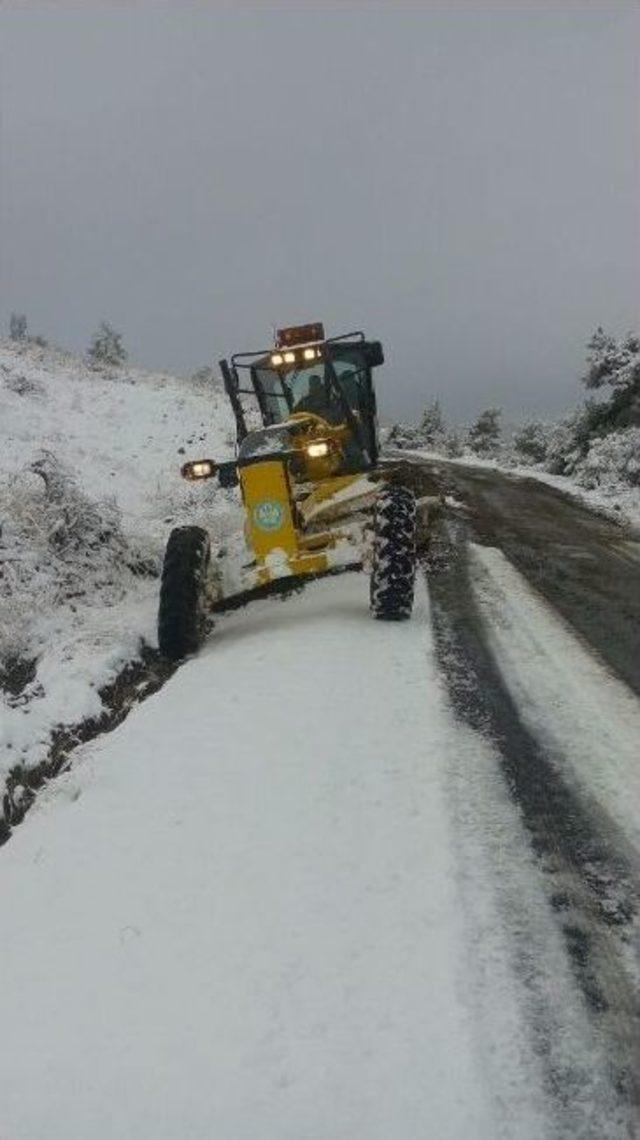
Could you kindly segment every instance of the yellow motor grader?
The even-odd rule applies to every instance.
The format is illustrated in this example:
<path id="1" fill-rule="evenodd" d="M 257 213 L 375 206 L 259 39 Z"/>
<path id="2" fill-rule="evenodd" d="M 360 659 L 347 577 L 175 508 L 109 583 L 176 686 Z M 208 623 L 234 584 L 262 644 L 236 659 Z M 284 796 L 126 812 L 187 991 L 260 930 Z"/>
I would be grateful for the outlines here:
<path id="1" fill-rule="evenodd" d="M 186 480 L 217 478 L 222 487 L 239 487 L 245 513 L 245 538 L 252 556 L 241 601 L 334 571 L 341 565 L 358 568 L 370 564 L 370 609 L 376 618 L 394 620 L 409 618 L 412 609 L 416 560 L 416 505 L 412 490 L 388 480 L 378 465 L 379 447 L 373 370 L 384 362 L 382 345 L 356 332 L 326 339 L 322 323 L 278 329 L 273 349 L 238 354 L 219 362 L 223 380 L 235 417 L 237 433 L 236 457 L 223 463 L 203 458 L 185 463 L 181 473 Z M 161 581 L 158 626 L 159 648 L 166 657 L 176 661 L 195 651 L 204 635 L 211 611 L 225 602 L 211 568 L 211 536 L 205 527 L 183 526 L 172 530 L 166 548 Z M 369 528 L 353 525 L 353 520 L 369 516 Z M 257 426 L 248 426 L 249 410 L 257 417 Z M 364 533 L 371 535 L 366 551 Z M 352 551 L 345 563 L 344 550 Z"/>

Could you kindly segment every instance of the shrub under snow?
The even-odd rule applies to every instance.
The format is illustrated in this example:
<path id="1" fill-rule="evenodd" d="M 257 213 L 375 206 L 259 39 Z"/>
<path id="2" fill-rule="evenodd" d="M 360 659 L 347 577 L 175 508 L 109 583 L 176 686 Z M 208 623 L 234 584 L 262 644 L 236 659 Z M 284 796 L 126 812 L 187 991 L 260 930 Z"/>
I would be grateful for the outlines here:
<path id="1" fill-rule="evenodd" d="M 29 644 L 29 632 L 33 627 L 34 609 L 45 615 L 65 606 L 73 609 L 80 599 L 86 604 L 110 605 L 122 599 L 134 576 L 157 571 L 155 563 L 134 550 L 121 531 L 119 510 L 113 500 L 93 501 L 83 494 L 72 475 L 51 452 L 44 451 L 23 471 L 2 477 L 0 486 L 0 660 L 29 652 L 37 647 Z"/>
<path id="2" fill-rule="evenodd" d="M 517 459 L 529 463 L 542 463 L 546 458 L 549 442 L 549 431 L 546 425 L 534 421 L 525 424 L 514 433 L 513 444 Z"/>
<path id="3" fill-rule="evenodd" d="M 412 450 L 424 448 L 426 445 L 426 440 L 420 428 L 415 425 L 409 425 L 401 423 L 397 423 L 392 426 L 385 441 L 387 446 L 395 448 Z"/>
<path id="4" fill-rule="evenodd" d="M 630 427 L 591 442 L 587 455 L 575 466 L 577 481 L 586 488 L 593 489 L 598 487 L 612 488 L 622 483 L 635 487 L 640 486 L 640 427 Z"/>

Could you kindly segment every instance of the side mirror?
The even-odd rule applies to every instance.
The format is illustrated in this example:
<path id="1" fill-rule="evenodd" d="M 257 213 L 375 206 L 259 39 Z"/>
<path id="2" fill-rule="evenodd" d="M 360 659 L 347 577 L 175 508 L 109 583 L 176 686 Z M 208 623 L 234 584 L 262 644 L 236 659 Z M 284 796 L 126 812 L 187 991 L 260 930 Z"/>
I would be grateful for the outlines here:
<path id="1" fill-rule="evenodd" d="M 365 357 L 367 365 L 371 368 L 378 367 L 384 363 L 384 352 L 381 342 L 370 342 L 365 344 L 364 349 Z"/>
<path id="2" fill-rule="evenodd" d="M 210 478 L 216 475 L 218 471 L 218 465 L 212 460 L 205 459 L 201 460 L 191 461 L 184 464 L 181 469 L 181 473 L 182 477 L 189 481 L 193 481 Z"/>

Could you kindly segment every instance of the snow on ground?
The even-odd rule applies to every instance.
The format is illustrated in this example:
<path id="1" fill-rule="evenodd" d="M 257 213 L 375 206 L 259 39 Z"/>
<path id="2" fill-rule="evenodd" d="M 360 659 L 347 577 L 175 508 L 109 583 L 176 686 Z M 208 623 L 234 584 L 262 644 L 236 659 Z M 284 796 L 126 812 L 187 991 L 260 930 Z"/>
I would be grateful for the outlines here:
<path id="1" fill-rule="evenodd" d="M 98 690 L 139 654 L 143 642 L 154 644 L 159 569 L 165 540 L 173 524 L 213 519 L 223 540 L 238 532 L 238 497 L 210 485 L 186 486 L 178 474 L 185 457 L 204 453 L 221 459 L 232 455 L 232 419 L 222 393 L 180 378 L 123 367 L 95 371 L 83 359 L 54 350 L 0 341 L 0 672 L 11 657 L 37 661 L 36 676 L 16 700 L 0 689 L 0 775 L 20 759 L 35 763 L 43 757 L 51 730 L 61 722 L 70 723 L 101 712 Z"/>
<path id="2" fill-rule="evenodd" d="M 184 505 L 185 495 L 178 471 L 184 459 L 178 449 L 185 448 L 192 454 L 203 447 L 215 453 L 230 452 L 233 439 L 231 418 L 224 395 L 216 388 L 211 391 L 184 378 L 147 372 L 126 366 L 96 371 L 78 356 L 30 346 L 22 348 L 0 341 L 0 369 L 2 408 L 2 474 L 25 470 L 43 448 L 52 451 L 76 475 L 84 492 L 94 501 L 113 496 L 121 509 L 126 532 L 158 534 L 163 515 Z"/>
<path id="3" fill-rule="evenodd" d="M 629 1136 L 627 1113 L 616 1100 L 610 1081 L 612 1059 L 605 1039 L 595 1035 L 583 1003 L 577 997 L 562 935 L 547 902 L 549 884 L 539 860 L 533 855 L 519 810 L 508 790 L 492 740 L 458 725 L 456 737 L 450 739 L 443 758 L 448 771 L 447 801 L 454 844 L 458 905 L 464 920 L 464 938 L 467 969 L 461 992 L 473 1016 L 477 1049 L 487 1087 L 499 1091 L 506 1120 L 504 1135 L 510 1139 L 527 1133 L 522 1127 L 521 1083 L 525 1080 L 531 1102 L 540 1114 L 538 1140 L 621 1140 Z M 553 1104 L 553 1126 L 544 1123 L 544 1089 Z M 505 1067 L 505 1046 L 510 1063 Z"/>
<path id="4" fill-rule="evenodd" d="M 494 891 L 492 858 L 476 846 L 462 886 L 456 815 L 470 807 L 451 806 L 450 767 L 475 771 L 474 786 L 496 769 L 487 745 L 454 723 L 436 676 L 424 588 L 419 587 L 415 619 L 400 626 L 370 621 L 364 575 L 344 575 L 285 602 L 271 600 L 221 619 L 206 646 L 115 732 L 76 751 L 73 771 L 52 784 L 3 851 L 0 869 L 4 1038 L 12 1043 L 0 1060 L 4 1133 L 13 1140 L 36 1140 L 52 1131 L 68 1140 L 138 1136 L 278 1140 L 411 1140 L 426 1135 L 449 1140 L 535 1140 L 554 1135 L 522 997 Z M 577 1041 L 576 1057 L 585 1057 L 566 965 L 553 975 L 560 1050 Z M 509 855 L 518 843 L 514 808 L 502 840 Z M 518 853 L 525 882 L 534 874 L 524 846 Z M 607 1136 L 597 1104 L 594 1136 Z M 551 929 L 540 936 L 553 949 L 560 935 Z"/>
<path id="5" fill-rule="evenodd" d="M 116 731 L 76 750 L 72 772 L 51 783 L 2 851 L 0 959 L 3 981 L 2 1130 L 10 1140 L 38 1140 L 46 1134 L 107 1140 L 132 1136 L 281 1140 L 414 1140 L 418 1136 L 485 1140 L 600 1139 L 625 1135 L 603 1076 L 608 1070 L 570 970 L 517 809 L 509 798 L 492 742 L 455 721 L 436 671 L 425 590 L 419 584 L 414 622 L 393 626 L 370 621 L 363 574 L 310 585 L 302 597 L 265 602 L 219 620 L 208 644 Z M 169 527 L 208 514 L 225 543 L 239 528 L 235 493 L 183 485 L 177 472 L 184 455 L 229 455 L 231 423 L 222 397 L 175 378 L 125 369 L 94 373 L 80 360 L 47 350 L 0 345 L 1 623 L 22 656 L 38 658 L 35 678 L 18 698 L 3 696 L 0 765 L 38 760 L 53 726 L 100 712 L 98 689 L 155 637 L 157 568 Z M 626 692 L 610 680 L 498 556 L 480 550 L 475 584 L 491 623 L 494 650 L 535 729 L 560 742 L 572 764 L 568 736 L 579 717 L 580 778 L 632 836 L 631 737 L 618 727 L 617 716 L 636 731 Z M 617 713 L 613 728 L 595 713 L 597 690 Z M 618 757 L 605 773 L 598 761 L 607 747 Z M 243 555 L 241 545 L 231 546 L 235 574 Z"/>
<path id="6" fill-rule="evenodd" d="M 518 476 L 525 478 L 533 478 L 554 487 L 563 492 L 574 497 L 593 509 L 609 515 L 619 521 L 626 519 L 635 527 L 640 528 L 640 487 L 632 487 L 621 482 L 615 482 L 595 488 L 589 489 L 583 486 L 575 479 L 569 476 L 551 474 L 538 467 L 524 466 L 515 466 L 504 469 Z"/>
<path id="7" fill-rule="evenodd" d="M 553 609 L 544 602 L 498 549 L 470 545 L 475 587 L 486 622 L 487 634 L 503 678 L 518 707 L 525 724 L 559 761 L 569 766 L 566 774 L 590 799 L 602 805 L 627 835 L 630 842 L 640 851 L 640 770 L 637 763 L 640 738 L 640 703 L 634 693 L 602 664 Z"/>

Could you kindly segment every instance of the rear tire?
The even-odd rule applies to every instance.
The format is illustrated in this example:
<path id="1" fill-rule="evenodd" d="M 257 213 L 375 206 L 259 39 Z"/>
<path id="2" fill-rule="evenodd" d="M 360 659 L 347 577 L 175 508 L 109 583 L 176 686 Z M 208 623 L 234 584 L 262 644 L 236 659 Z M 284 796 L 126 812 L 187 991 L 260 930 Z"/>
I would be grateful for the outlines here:
<path id="1" fill-rule="evenodd" d="M 204 634 L 206 618 L 204 602 L 206 578 L 210 559 L 210 543 L 208 534 L 203 528 L 191 526 L 177 527 L 170 533 L 165 553 L 161 579 L 158 621 L 158 641 L 160 652 L 170 660 L 176 661 L 197 650 Z"/>
<path id="2" fill-rule="evenodd" d="M 386 486 L 377 494 L 374 511 L 373 565 L 370 582 L 370 600 L 371 610 L 375 618 L 383 620 L 405 620 L 411 616 L 413 604 L 416 567 L 416 504 L 413 492 L 402 486 Z"/>

